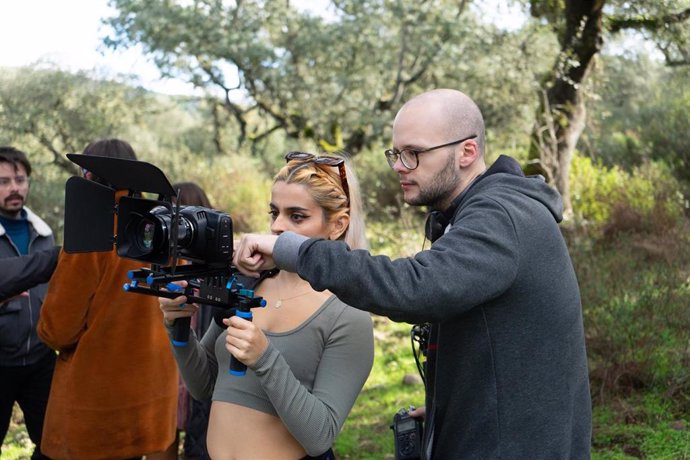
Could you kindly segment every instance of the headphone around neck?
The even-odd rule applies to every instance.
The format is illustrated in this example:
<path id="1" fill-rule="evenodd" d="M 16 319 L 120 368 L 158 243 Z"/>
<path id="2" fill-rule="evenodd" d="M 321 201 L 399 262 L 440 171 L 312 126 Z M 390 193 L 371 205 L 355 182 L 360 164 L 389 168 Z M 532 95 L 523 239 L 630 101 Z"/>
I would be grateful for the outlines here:
<path id="1" fill-rule="evenodd" d="M 425 225 L 425 234 L 426 238 L 432 242 L 432 243 L 442 236 L 446 227 L 450 223 L 450 219 L 448 219 L 442 211 L 433 210 L 428 214 L 427 219 Z"/>
<path id="2" fill-rule="evenodd" d="M 450 223 L 465 193 L 462 193 L 454 199 L 449 207 L 444 211 L 433 210 L 429 212 L 425 225 L 425 237 L 433 243 L 444 234 L 446 228 Z"/>

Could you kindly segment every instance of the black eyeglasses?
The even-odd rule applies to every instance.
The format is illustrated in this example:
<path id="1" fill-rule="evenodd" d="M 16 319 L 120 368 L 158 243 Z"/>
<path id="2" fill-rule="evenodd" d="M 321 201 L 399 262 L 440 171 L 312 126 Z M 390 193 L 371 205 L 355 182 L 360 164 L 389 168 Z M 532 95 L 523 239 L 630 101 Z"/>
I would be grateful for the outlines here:
<path id="1" fill-rule="evenodd" d="M 413 170 L 417 168 L 419 163 L 418 154 L 425 153 L 434 150 L 458 144 L 477 137 L 477 135 L 472 135 L 465 138 L 451 142 L 424 149 L 415 149 L 407 148 L 400 150 L 394 148 L 385 150 L 384 154 L 391 168 L 393 168 L 398 159 L 400 159 L 404 167 L 410 170 Z"/>
<path id="2" fill-rule="evenodd" d="M 321 156 L 303 152 L 294 151 L 286 153 L 285 157 L 287 162 L 294 160 L 299 161 L 312 162 L 318 165 L 324 165 L 338 167 L 339 175 L 344 192 L 349 202 L 350 199 L 349 188 L 345 168 L 345 162 L 343 158 L 331 156 Z"/>

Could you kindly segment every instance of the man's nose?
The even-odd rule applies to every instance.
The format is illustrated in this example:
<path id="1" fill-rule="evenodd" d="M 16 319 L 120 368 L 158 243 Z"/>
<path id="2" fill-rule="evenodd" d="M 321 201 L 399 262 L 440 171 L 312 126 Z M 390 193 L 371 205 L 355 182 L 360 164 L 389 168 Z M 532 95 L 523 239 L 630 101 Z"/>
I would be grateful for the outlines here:
<path id="1" fill-rule="evenodd" d="M 19 180 L 10 178 L 10 191 L 15 193 L 18 192 L 21 188 L 23 184 L 22 183 L 21 185 Z"/>
<path id="2" fill-rule="evenodd" d="M 403 164 L 400 156 L 398 156 L 398 157 L 393 165 L 392 169 L 398 174 L 402 173 L 406 173 L 411 171 L 410 169 L 406 168 Z"/>

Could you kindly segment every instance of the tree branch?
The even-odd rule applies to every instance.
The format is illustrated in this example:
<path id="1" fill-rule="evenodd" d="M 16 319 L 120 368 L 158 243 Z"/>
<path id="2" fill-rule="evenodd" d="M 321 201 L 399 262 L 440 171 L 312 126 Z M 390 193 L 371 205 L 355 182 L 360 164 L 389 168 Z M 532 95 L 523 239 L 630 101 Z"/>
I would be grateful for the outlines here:
<path id="1" fill-rule="evenodd" d="M 230 91 L 238 88 L 228 88 L 225 84 L 212 70 L 208 65 L 202 65 L 201 68 L 208 77 L 210 81 L 219 87 L 224 91 L 224 105 L 235 119 L 239 125 L 240 131 L 240 135 L 238 139 L 238 146 L 242 145 L 246 138 L 247 122 L 241 108 L 230 100 L 229 95 Z M 198 56 L 197 59 L 199 61 Z"/>
<path id="2" fill-rule="evenodd" d="M 618 17 L 610 16 L 608 19 L 608 30 L 612 33 L 617 33 L 625 29 L 655 31 L 659 30 L 670 24 L 675 24 L 683 22 L 690 18 L 690 8 L 677 13 L 673 13 L 661 16 L 647 17 L 644 16 L 631 18 L 632 17 Z"/>

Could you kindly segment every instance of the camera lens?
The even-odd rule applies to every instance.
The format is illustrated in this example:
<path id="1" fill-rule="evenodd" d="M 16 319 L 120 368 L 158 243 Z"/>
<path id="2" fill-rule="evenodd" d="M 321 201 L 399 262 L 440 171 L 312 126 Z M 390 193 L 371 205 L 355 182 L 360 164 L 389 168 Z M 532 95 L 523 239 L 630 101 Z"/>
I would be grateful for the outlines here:
<path id="1" fill-rule="evenodd" d="M 154 243 L 155 239 L 156 222 L 147 218 L 143 218 L 136 224 L 136 229 L 133 236 L 137 246 L 143 255 L 151 253 L 155 248 Z"/>
<path id="2" fill-rule="evenodd" d="M 142 249 L 150 251 L 153 247 L 154 236 L 155 232 L 155 224 L 148 220 L 141 220 L 138 226 L 137 233 L 137 240 L 140 241 Z"/>

